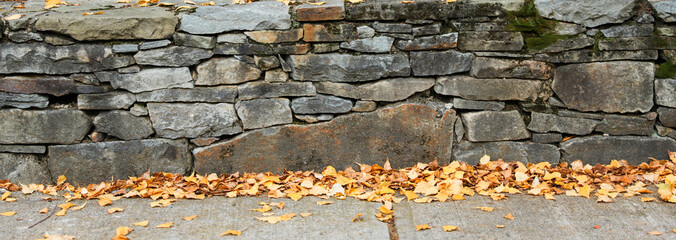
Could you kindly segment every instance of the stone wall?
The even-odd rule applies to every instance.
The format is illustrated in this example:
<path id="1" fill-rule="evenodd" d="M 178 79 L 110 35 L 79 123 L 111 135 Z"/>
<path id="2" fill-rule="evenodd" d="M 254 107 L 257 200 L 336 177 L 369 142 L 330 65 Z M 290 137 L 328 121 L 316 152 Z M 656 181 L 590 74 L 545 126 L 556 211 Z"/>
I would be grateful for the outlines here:
<path id="1" fill-rule="evenodd" d="M 676 150 L 676 48 L 676 1 L 670 0 L 460 0 L 451 4 L 436 0 L 418 0 L 413 3 L 370 0 L 357 4 L 328 0 L 323 4 L 296 3 L 289 6 L 272 0 L 233 6 L 226 1 L 166 4 L 144 7 L 112 0 L 77 0 L 46 10 L 42 0 L 30 0 L 25 3 L 0 2 L 3 16 L 0 47 L 0 177 L 23 182 L 50 182 L 63 173 L 76 184 L 137 176 L 146 171 L 221 173 L 320 169 L 330 164 L 338 168 L 383 162 L 388 158 L 396 168 L 437 159 L 444 164 L 456 159 L 475 164 L 484 154 L 510 161 L 558 163 L 580 159 L 592 164 L 623 158 L 634 165 L 652 158 L 667 159 L 667 150 Z"/>

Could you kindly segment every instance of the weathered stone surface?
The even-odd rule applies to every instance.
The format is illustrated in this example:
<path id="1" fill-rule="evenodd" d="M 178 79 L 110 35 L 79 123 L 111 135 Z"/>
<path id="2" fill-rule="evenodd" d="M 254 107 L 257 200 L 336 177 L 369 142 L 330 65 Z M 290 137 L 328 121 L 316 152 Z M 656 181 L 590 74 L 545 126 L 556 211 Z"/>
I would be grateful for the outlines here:
<path id="1" fill-rule="evenodd" d="M 609 164 L 611 160 L 627 160 L 630 165 L 638 165 L 643 162 L 650 162 L 650 158 L 663 159 L 669 159 L 667 152 L 676 150 L 676 141 L 668 138 L 629 136 L 611 136 L 607 137 L 601 136 L 575 138 L 561 143 L 562 161 L 569 162 L 580 160 L 587 164 L 595 165 L 596 163 L 605 164 Z"/>
<path id="2" fill-rule="evenodd" d="M 312 96 L 316 95 L 316 88 L 309 82 L 288 82 L 280 83 L 258 82 L 250 82 L 252 83 L 243 84 L 238 86 L 239 98 L 241 100 L 247 100 L 257 98 L 266 98 L 291 97 Z"/>
<path id="3" fill-rule="evenodd" d="M 559 98 L 565 103 L 568 108 L 583 111 L 600 111 L 612 113 L 617 112 L 623 113 L 632 112 L 647 112 L 653 107 L 653 85 L 654 67 L 652 63 L 640 62 L 602 62 L 600 63 L 572 64 L 556 68 L 552 88 Z"/>
<path id="4" fill-rule="evenodd" d="M 358 82 L 374 80 L 386 77 L 408 76 L 411 70 L 407 56 L 402 54 L 382 55 L 359 55 L 359 56 L 344 54 L 322 54 L 318 55 L 290 55 L 287 60 L 292 69 L 291 77 L 296 80 L 303 81 L 320 81 L 343 82 Z"/>
<path id="5" fill-rule="evenodd" d="M 420 50 L 434 50 L 449 49 L 453 48 L 457 46 L 458 38 L 458 33 L 447 33 L 447 34 L 431 36 L 423 37 L 419 37 L 413 40 L 403 40 L 397 41 L 395 46 L 399 49 L 407 51 Z"/>
<path id="6" fill-rule="evenodd" d="M 131 107 L 129 112 L 133 115 L 138 117 L 141 116 L 147 116 L 148 114 L 147 108 L 144 106 L 140 104 L 135 104 L 133 105 L 135 106 Z"/>
<path id="7" fill-rule="evenodd" d="M 237 114 L 242 121 L 243 129 L 254 129 L 283 124 L 287 124 L 292 122 L 293 118 L 290 106 L 290 102 L 288 99 L 278 98 L 271 99 L 257 99 L 241 101 L 237 102 L 236 106 L 237 110 Z"/>
<path id="8" fill-rule="evenodd" d="M 564 117 L 551 114 L 532 112 L 531 115 L 531 121 L 528 126 L 528 130 L 541 133 L 556 132 L 577 135 L 589 135 L 600 122 L 596 120 L 582 118 Z"/>
<path id="9" fill-rule="evenodd" d="M 604 116 L 604 114 L 600 113 L 586 113 L 574 111 L 572 111 L 564 109 L 559 109 L 558 115 L 561 116 L 565 117 L 582 118 L 592 119 L 599 120 L 603 120 Z"/>
<path id="10" fill-rule="evenodd" d="M 136 73 L 140 72 L 141 68 L 137 65 L 134 65 L 129 67 L 117 69 L 117 72 L 122 73 Z M 95 79 L 98 81 L 98 79 L 94 78 Z"/>
<path id="11" fill-rule="evenodd" d="M 41 154 L 46 152 L 46 146 L 36 145 L 0 145 L 0 152 L 21 153 L 34 153 Z"/>
<path id="12" fill-rule="evenodd" d="M 559 161 L 560 155 L 558 148 L 554 145 L 522 142 L 512 142 L 508 141 L 502 142 L 474 143 L 468 141 L 457 144 L 454 146 L 453 153 L 453 161 L 463 161 L 473 165 L 479 164 L 479 161 L 484 154 L 489 156 L 493 159 L 502 159 L 507 162 L 512 161 L 517 161 L 525 163 L 533 163 L 548 162 L 556 165 Z"/>
<path id="13" fill-rule="evenodd" d="M 267 44 L 272 43 L 295 42 L 300 40 L 303 36 L 303 29 L 293 29 L 289 30 L 266 30 L 245 32 L 243 33 L 251 39 L 257 42 Z"/>
<path id="14" fill-rule="evenodd" d="M 657 16 L 661 19 L 666 22 L 676 22 L 676 3 L 670 0 L 649 0 L 650 3 L 657 13 Z"/>
<path id="15" fill-rule="evenodd" d="M 456 96 L 471 100 L 496 100 L 500 101 L 511 100 L 523 101 L 536 99 L 539 95 L 543 87 L 543 83 L 531 80 L 509 79 L 478 79 L 466 76 L 452 76 L 448 77 L 439 77 L 434 88 L 435 92 L 444 95 Z"/>
<path id="16" fill-rule="evenodd" d="M 659 107 L 657 110 L 658 116 L 659 114 L 659 119 L 662 124 L 663 125 L 667 127 L 672 127 L 672 128 L 676 127 L 676 109 L 670 108 Z"/>
<path id="17" fill-rule="evenodd" d="M 352 101 L 345 99 L 333 96 L 325 95 L 319 95 L 308 97 L 302 97 L 293 99 L 291 103 L 291 107 L 294 113 L 299 114 L 309 114 L 332 113 L 346 113 L 352 110 L 353 105 Z"/>
<path id="18" fill-rule="evenodd" d="M 10 32 L 7 37 L 12 41 L 15 42 L 19 43 L 23 43 L 31 41 L 42 41 L 44 40 L 42 36 L 38 33 L 30 32 Z"/>
<path id="19" fill-rule="evenodd" d="M 503 102 L 489 101 L 481 101 L 467 100 L 460 98 L 454 98 L 453 101 L 453 107 L 457 109 L 481 110 L 502 111 L 505 107 L 505 103 Z"/>
<path id="20" fill-rule="evenodd" d="M 605 37 L 614 38 L 638 37 L 647 37 L 652 35 L 654 28 L 652 24 L 638 24 L 634 25 L 625 25 L 615 26 L 608 28 L 600 30 Z"/>
<path id="21" fill-rule="evenodd" d="M 640 135 L 649 136 L 654 133 L 654 129 L 655 121 L 657 117 L 657 113 L 652 112 L 639 116 L 627 116 L 610 114 L 604 115 L 604 118 L 598 126 L 596 126 L 596 131 L 611 135 Z"/>
<path id="22" fill-rule="evenodd" d="M 91 121 L 87 115 L 80 111 L 76 110 L 56 110 L 30 111 L 13 109 L 7 110 L 0 110 L 0 130 L 0 143 L 9 144 L 27 144 L 46 143 L 69 144 L 80 142 L 88 132 L 91 126 Z"/>
<path id="23" fill-rule="evenodd" d="M 352 111 L 357 112 L 370 112 L 376 110 L 377 106 L 377 103 L 373 101 L 361 100 L 357 100 L 359 101 L 356 101 L 352 109 Z"/>
<path id="24" fill-rule="evenodd" d="M 346 41 L 357 38 L 357 33 L 355 25 L 351 23 L 326 23 L 322 24 L 303 24 L 303 28 L 304 34 L 303 40 L 307 42 L 337 42 Z"/>
<path id="25" fill-rule="evenodd" d="M 0 179 L 7 179 L 13 183 L 19 183 L 28 184 L 32 183 L 41 184 L 39 183 L 49 184 L 53 183 L 49 174 L 49 170 L 45 164 L 39 160 L 38 156 L 27 154 L 0 153 Z"/>
<path id="26" fill-rule="evenodd" d="M 322 121 L 329 121 L 333 119 L 334 118 L 333 114 L 326 114 L 312 115 L 294 114 L 294 117 L 297 118 L 297 119 L 307 123 L 316 123 Z"/>
<path id="27" fill-rule="evenodd" d="M 46 94 L 57 96 L 63 96 L 69 94 L 98 93 L 104 91 L 102 87 L 76 83 L 70 78 L 54 76 L 10 76 L 0 79 L 0 91 L 15 93 L 31 94 L 35 93 Z"/>
<path id="28" fill-rule="evenodd" d="M 502 32 L 506 31 L 506 27 L 507 25 L 505 21 L 501 20 L 497 20 L 490 22 L 476 22 L 472 21 L 468 22 L 452 22 L 453 27 L 458 31 L 463 32 L 473 31 L 490 32 L 495 32 L 499 31 Z"/>
<path id="29" fill-rule="evenodd" d="M 46 108 L 49 103 L 49 98 L 47 97 L 36 94 L 26 94 L 16 93 L 0 92 L 0 107 L 5 107 L 5 106 L 9 107 L 20 108 L 24 109 L 33 107 L 38 108 Z"/>
<path id="30" fill-rule="evenodd" d="M 172 43 L 170 40 L 164 39 L 163 40 L 149 41 L 145 41 L 140 44 L 139 49 L 142 50 L 146 50 L 160 48 L 166 47 Z"/>
<path id="31" fill-rule="evenodd" d="M 327 82 L 319 82 L 314 84 L 317 88 L 317 92 L 327 94 L 354 99 L 392 102 L 398 101 L 406 99 L 416 93 L 424 91 L 431 88 L 435 83 L 434 79 L 430 78 L 391 78 L 389 79 L 381 80 L 376 82 L 360 84 L 337 83 Z"/>
<path id="32" fill-rule="evenodd" d="M 215 37 L 207 36 L 194 35 L 182 33 L 175 33 L 173 37 L 174 44 L 181 46 L 200 48 L 207 49 L 212 49 L 215 47 L 216 39 Z"/>
<path id="33" fill-rule="evenodd" d="M 665 137 L 669 137 L 673 139 L 676 139 L 676 130 L 672 128 L 664 127 L 665 126 L 656 125 L 657 134 L 660 136 Z"/>
<path id="34" fill-rule="evenodd" d="M 267 71 L 265 72 L 264 81 L 269 82 L 285 82 L 287 81 L 289 77 L 287 73 L 282 70 L 270 70 L 272 71 Z"/>
<path id="35" fill-rule="evenodd" d="M 582 24 L 588 27 L 594 27 L 610 23 L 621 23 L 628 19 L 632 16 L 632 11 L 635 5 L 635 1 L 631 0 L 608 0 L 588 1 L 566 0 L 535 0 L 535 6 L 539 14 L 546 18 L 555 19 L 560 21 L 571 22 Z"/>
<path id="36" fill-rule="evenodd" d="M 162 8 L 121 8 L 105 10 L 105 14 L 90 15 L 85 16 L 80 12 L 73 12 L 59 13 L 53 12 L 39 17 L 35 25 L 35 29 L 39 31 L 48 31 L 68 35 L 80 41 L 89 40 L 134 39 L 161 39 L 169 37 L 174 33 L 178 20 L 173 13 Z"/>
<path id="37" fill-rule="evenodd" d="M 412 31 L 412 25 L 403 23 L 388 23 L 376 22 L 371 25 L 375 31 L 379 32 L 394 33 L 411 33 Z"/>
<path id="38" fill-rule="evenodd" d="M 276 56 L 254 56 L 254 61 L 256 65 L 259 69 L 263 70 L 267 70 L 279 67 L 280 66 L 280 62 L 278 57 Z"/>
<path id="39" fill-rule="evenodd" d="M 536 52 L 544 52 L 549 53 L 562 52 L 572 50 L 585 48 L 594 45 L 595 41 L 593 38 L 585 36 L 578 37 L 569 39 L 562 39 L 558 40 L 545 48 Z"/>
<path id="40" fill-rule="evenodd" d="M 438 158 L 441 164 L 446 164 L 451 156 L 452 134 L 453 124 L 455 120 L 455 111 L 449 110 L 439 116 L 435 107 L 410 104 L 403 104 L 369 113 L 350 114 L 338 117 L 329 122 L 307 125 L 291 125 L 251 131 L 241 135 L 232 140 L 194 150 L 196 165 L 195 170 L 200 173 L 263 172 L 267 171 L 280 172 L 286 169 L 303 170 L 320 170 L 331 164 L 337 169 L 343 169 L 349 166 L 357 167 L 355 163 L 371 164 L 381 163 L 388 157 L 394 167 L 403 167 Z"/>
<path id="41" fill-rule="evenodd" d="M 113 56 L 111 47 L 102 45 L 80 44 L 64 46 L 54 46 L 43 43 L 27 43 L 23 44 L 3 43 L 0 46 L 0 74 L 21 73 L 56 74 L 66 74 L 86 72 L 92 72 L 124 67 L 133 64 L 133 58 L 126 56 L 117 57 Z"/>
<path id="42" fill-rule="evenodd" d="M 210 145 L 211 144 L 219 140 L 218 138 L 198 138 L 196 139 L 192 139 L 189 141 L 199 147 L 204 146 Z"/>
<path id="43" fill-rule="evenodd" d="M 197 87 L 190 89 L 161 89 L 137 94 L 135 99 L 139 102 L 202 102 L 225 103 L 234 103 L 235 99 L 237 96 L 237 86 L 217 86 L 215 87 Z"/>
<path id="44" fill-rule="evenodd" d="M 133 93 L 137 93 L 142 92 L 168 88 L 193 88 L 194 86 L 193 80 L 189 70 L 187 67 L 182 67 L 178 68 L 157 68 L 145 69 L 137 73 L 113 75 L 109 80 L 114 88 L 119 89 L 125 89 Z M 101 79 L 98 74 L 96 75 Z"/>
<path id="45" fill-rule="evenodd" d="M 148 103 L 147 105 L 151 121 L 156 133 L 160 137 L 173 139 L 180 138 L 217 137 L 224 135 L 234 135 L 243 131 L 237 117 L 233 104 L 221 103 L 217 104 L 197 103 Z"/>
<path id="46" fill-rule="evenodd" d="M 551 78 L 552 72 L 552 67 L 546 63 L 530 60 L 524 60 L 500 59 L 496 58 L 476 57 L 473 62 L 470 73 L 471 76 L 479 78 L 514 78 L 537 79 L 547 79 Z"/>
<path id="47" fill-rule="evenodd" d="M 456 142 L 460 142 L 464 139 L 465 131 L 464 125 L 462 121 L 462 118 L 457 118 L 455 122 L 454 132 L 455 136 L 455 140 Z"/>
<path id="48" fill-rule="evenodd" d="M 471 66 L 474 55 L 470 53 L 463 53 L 451 50 L 451 51 L 438 52 L 424 51 L 410 53 L 411 68 L 414 76 L 446 75 L 456 73 L 469 71 Z"/>
<path id="49" fill-rule="evenodd" d="M 345 12 L 344 1 L 340 0 L 329 0 L 324 2 L 326 4 L 318 5 L 304 4 L 299 6 L 295 8 L 296 13 L 296 17 L 298 21 L 319 21 L 338 20 L 342 20 L 345 16 Z"/>
<path id="50" fill-rule="evenodd" d="M 213 34 L 236 30 L 278 30 L 289 29 L 291 26 L 291 18 L 287 6 L 280 2 L 270 1 L 264 2 L 255 2 L 247 4 L 234 4 L 223 6 L 213 6 L 197 8 L 194 13 L 183 16 L 179 30 L 194 34 Z"/>
<path id="51" fill-rule="evenodd" d="M 261 72 L 255 65 L 233 57 L 228 58 L 214 58 L 202 63 L 197 66 L 197 77 L 195 83 L 197 85 L 209 85 L 232 84 L 236 84 L 257 79 L 260 77 Z"/>
<path id="52" fill-rule="evenodd" d="M 241 33 L 227 33 L 225 34 L 221 34 L 217 36 L 217 38 L 216 42 L 219 43 L 245 43 L 249 42 L 247 36 Z"/>
<path id="53" fill-rule="evenodd" d="M 360 26 L 355 30 L 357 30 L 357 34 L 358 38 L 371 38 L 375 36 L 375 30 L 372 28 L 368 26 Z"/>
<path id="54" fill-rule="evenodd" d="M 495 4 L 473 4 L 457 3 L 445 4 L 439 1 L 417 1 L 402 5 L 400 1 L 367 1 L 363 3 L 346 5 L 347 14 L 345 19 L 358 21 L 369 20 L 440 20 L 464 18 L 475 17 L 496 17 L 504 14 L 504 10 L 501 5 Z"/>
<path id="55" fill-rule="evenodd" d="M 214 49 L 214 53 L 222 55 L 274 55 L 281 54 L 285 55 L 294 54 L 304 54 L 310 51 L 310 43 L 282 44 L 269 44 L 247 43 L 221 43 Z"/>
<path id="56" fill-rule="evenodd" d="M 657 105 L 676 108 L 676 79 L 655 79 L 655 94 L 656 96 L 655 101 Z"/>
<path id="57" fill-rule="evenodd" d="M 123 109 L 127 109 L 134 103 L 136 99 L 134 95 L 130 93 L 121 91 L 112 92 L 97 94 L 81 94 L 77 96 L 77 105 L 78 109 L 85 110 L 104 110 Z"/>
<path id="58" fill-rule="evenodd" d="M 583 26 L 576 24 L 562 22 L 558 22 L 554 28 L 554 31 L 556 35 L 566 35 L 570 36 L 573 35 L 577 35 L 585 32 L 586 29 Z"/>
<path id="59" fill-rule="evenodd" d="M 461 32 L 459 35 L 459 49 L 466 51 L 520 51 L 524 44 L 523 37 L 521 32 L 487 32 Z"/>
<path id="60" fill-rule="evenodd" d="M 605 61 L 626 60 L 656 60 L 658 57 L 658 50 L 624 51 L 605 51 L 583 50 L 577 50 L 575 51 L 568 51 L 557 54 L 539 54 L 535 56 L 534 60 L 543 61 L 554 63 L 579 63 Z"/>
<path id="61" fill-rule="evenodd" d="M 474 0 L 468 3 L 473 4 L 498 4 L 502 6 L 506 11 L 517 11 L 521 9 L 524 4 L 525 0 Z"/>
<path id="62" fill-rule="evenodd" d="M 113 52 L 118 53 L 131 53 L 138 52 L 139 50 L 139 45 L 137 44 L 116 44 L 112 46 L 112 48 Z"/>
<path id="63" fill-rule="evenodd" d="M 115 110 L 101 113 L 96 116 L 93 122 L 95 127 L 95 131 L 105 133 L 123 140 L 133 140 L 146 138 L 154 133 L 150 120 L 146 118 L 133 116 L 133 115 L 126 111 Z"/>
<path id="64" fill-rule="evenodd" d="M 496 111 L 489 111 L 471 112 L 462 114 L 462 118 L 467 132 L 467 139 L 473 142 L 502 141 L 505 140 L 517 140 L 529 138 L 530 135 L 521 116 L 518 111 L 513 110 L 511 111 L 498 112 Z"/>
<path id="65" fill-rule="evenodd" d="M 54 179 L 61 175 L 66 175 L 69 183 L 83 185 L 105 181 L 109 181 L 112 176 L 114 180 L 122 180 L 139 176 L 148 171 L 187 174 L 193 165 L 186 140 L 147 139 L 147 140 L 119 141 L 70 145 L 63 145 L 49 146 L 49 158 L 48 163 L 51 174 Z"/>
<path id="66" fill-rule="evenodd" d="M 426 25 L 412 28 L 412 32 L 413 36 L 417 37 L 418 36 L 422 36 L 433 35 L 441 33 L 441 24 L 433 24 L 429 25 Z M 456 34 L 456 38 L 457 40 L 457 36 Z"/>
<path id="67" fill-rule="evenodd" d="M 44 42 L 52 45 L 57 46 L 70 45 L 75 43 L 75 40 L 69 37 L 57 35 L 48 35 L 44 36 Z"/>
<path id="68" fill-rule="evenodd" d="M 563 135 L 559 133 L 533 133 L 531 137 L 532 137 L 532 141 L 535 143 L 558 143 L 562 141 L 563 139 Z"/>
<path id="69" fill-rule="evenodd" d="M 394 42 L 394 38 L 389 37 L 385 36 L 378 36 L 380 37 L 358 39 L 347 42 L 340 43 L 340 47 L 346 49 L 362 52 L 375 53 L 385 53 L 390 51 L 392 46 Z"/>
<path id="70" fill-rule="evenodd" d="M 334 52 L 340 50 L 340 43 L 314 43 L 313 46 L 313 52 L 317 54 L 318 53 L 325 53 Z"/>
<path id="71" fill-rule="evenodd" d="M 199 48 L 186 47 L 180 46 L 171 46 L 171 47 L 149 50 L 145 51 L 141 51 L 134 55 L 134 58 L 138 64 L 143 65 L 179 67 L 195 65 L 204 59 L 210 58 L 213 54 L 211 51 Z"/>

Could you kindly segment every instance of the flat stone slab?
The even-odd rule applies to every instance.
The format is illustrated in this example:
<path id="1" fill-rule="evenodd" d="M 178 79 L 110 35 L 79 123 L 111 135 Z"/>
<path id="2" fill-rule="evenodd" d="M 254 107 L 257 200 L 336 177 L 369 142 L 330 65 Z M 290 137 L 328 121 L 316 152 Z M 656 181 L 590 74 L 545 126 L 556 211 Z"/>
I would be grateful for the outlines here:
<path id="1" fill-rule="evenodd" d="M 204 103 L 147 103 L 148 110 L 153 127 L 159 137 L 175 139 L 177 138 L 218 137 L 224 135 L 231 135 L 241 133 L 242 129 L 237 117 L 233 104 L 223 103 L 214 104 Z"/>
<path id="2" fill-rule="evenodd" d="M 109 111 L 98 114 L 94 119 L 95 131 L 105 133 L 123 140 L 133 140 L 146 138 L 154 133 L 151 122 L 148 118 L 133 116 L 130 112 L 117 110 L 115 111 Z"/>
<path id="3" fill-rule="evenodd" d="M 52 184 L 52 180 L 49 174 L 49 170 L 44 162 L 39 159 L 36 155 L 26 154 L 4 153 L 0 153 L 0 179 L 8 179 L 14 183 L 22 183 L 26 184 L 33 183 L 39 183 Z"/>
<path id="4" fill-rule="evenodd" d="M 261 71 L 253 63 L 249 63 L 240 59 L 232 57 L 228 58 L 213 58 L 198 65 L 196 69 L 197 75 L 195 82 L 196 85 L 208 85 L 231 84 L 236 84 L 257 79 L 261 76 Z"/>
<path id="5" fill-rule="evenodd" d="M 349 166 L 358 167 L 355 163 L 372 164 L 382 164 L 385 159 L 389 157 L 393 167 L 411 166 L 418 162 L 432 161 L 436 156 L 442 164 L 450 160 L 455 111 L 448 110 L 439 116 L 435 107 L 413 104 L 403 104 L 367 113 L 358 113 L 341 116 L 328 122 L 309 125 L 289 125 L 251 131 L 245 133 L 231 140 L 194 150 L 196 165 L 195 170 L 201 174 L 210 173 L 257 172 L 280 172 L 285 169 L 304 170 L 320 170 L 330 164 L 337 169 L 343 169 Z"/>
<path id="6" fill-rule="evenodd" d="M 136 95 L 136 100 L 139 102 L 208 102 L 221 103 L 225 102 L 233 104 L 238 94 L 236 86 L 218 86 L 216 87 L 197 87 L 190 89 L 160 89 L 149 92 L 143 92 Z"/>
<path id="7" fill-rule="evenodd" d="M 5 106 L 25 109 L 33 107 L 38 108 L 46 108 L 49 103 L 49 97 L 43 96 L 36 94 L 26 94 L 16 93 L 0 92 L 0 107 L 5 107 Z"/>
<path id="8" fill-rule="evenodd" d="M 561 21 L 578 23 L 590 27 L 594 27 L 610 23 L 621 23 L 628 19 L 632 16 L 632 11 L 635 5 L 635 1 L 631 0 L 609 0 L 587 1 L 565 0 L 554 1 L 548 0 L 536 0 L 534 3 L 539 15 L 544 17 Z"/>
<path id="9" fill-rule="evenodd" d="M 291 28 L 291 18 L 288 7 L 280 2 L 269 1 L 271 2 L 256 2 L 245 4 L 234 4 L 223 6 L 218 6 L 198 7 L 194 13 L 184 15 L 181 20 L 179 30 L 194 34 L 212 34 L 238 30 L 281 30 Z"/>
<path id="10" fill-rule="evenodd" d="M 237 86 L 239 96 L 237 97 L 241 100 L 246 100 L 258 98 L 292 97 L 311 96 L 316 95 L 316 88 L 309 82 L 283 82 L 279 83 L 259 82 L 252 82 Z"/>
<path id="11" fill-rule="evenodd" d="M 414 76 L 448 75 L 463 72 L 469 71 L 474 57 L 473 53 L 463 53 L 450 50 L 452 51 L 438 52 L 424 51 L 410 52 L 410 58 L 412 71 Z"/>
<path id="12" fill-rule="evenodd" d="M 287 60 L 292 69 L 291 77 L 296 80 L 301 81 L 319 81 L 342 82 L 360 82 L 374 80 L 387 77 L 408 76 L 411 70 L 407 56 L 402 54 L 394 54 L 362 55 L 358 56 L 346 54 L 320 54 L 316 55 L 291 55 Z"/>
<path id="13" fill-rule="evenodd" d="M 13 93 L 30 94 L 38 93 L 41 94 L 47 94 L 55 96 L 63 96 L 69 94 L 76 94 L 99 93 L 104 91 L 102 87 L 82 84 L 76 82 L 70 78 L 57 76 L 9 76 L 0 79 L 0 91 Z"/>
<path id="14" fill-rule="evenodd" d="M 502 159 L 507 162 L 512 161 L 518 161 L 524 163 L 532 163 L 547 162 L 555 164 L 559 162 L 560 156 L 559 149 L 554 145 L 534 143 L 506 141 L 494 142 L 474 143 L 467 141 L 455 144 L 453 151 L 453 161 L 463 161 L 475 166 L 484 155 L 489 155 L 492 160 Z"/>
<path id="15" fill-rule="evenodd" d="M 52 74 L 65 74 L 91 72 L 107 70 L 127 66 L 133 64 L 133 60 L 130 56 L 115 57 L 112 53 L 112 48 L 106 45 L 78 44 L 63 46 L 54 46 L 43 43 L 26 43 L 22 44 L 6 43 L 0 44 L 0 74 L 23 73 Z M 60 54 L 52 54 L 56 52 Z"/>
<path id="16" fill-rule="evenodd" d="M 439 77 L 434 87 L 434 91 L 442 95 L 456 96 L 471 100 L 497 100 L 501 101 L 508 100 L 514 100 L 521 101 L 537 99 L 542 91 L 543 83 L 539 81 L 516 79 L 479 79 L 466 76 L 449 76 L 447 77 Z"/>
<path id="17" fill-rule="evenodd" d="M 120 91 L 113 91 L 115 92 L 110 92 L 98 94 L 79 94 L 77 97 L 77 105 L 78 109 L 85 110 L 105 110 L 122 109 L 126 109 L 130 107 L 136 100 L 134 95 L 128 92 Z"/>
<path id="18" fill-rule="evenodd" d="M 76 143 L 83 139 L 91 127 L 91 120 L 84 112 L 77 110 L 54 110 L 34 111 L 26 110 L 10 109 L 8 110 L 0 110 L 0 130 L 0 143 L 13 144 L 26 144 L 45 143 L 68 144 Z"/>
<path id="19" fill-rule="evenodd" d="M 540 133 L 555 132 L 578 135 L 589 135 L 600 122 L 596 120 L 582 118 L 564 117 L 552 114 L 533 112 L 531 115 L 531 121 L 528 126 L 529 130 Z"/>
<path id="20" fill-rule="evenodd" d="M 280 98 L 273 98 L 269 99 L 256 99 L 241 101 L 237 102 L 235 106 L 237 110 L 237 116 L 241 119 L 243 128 L 246 129 L 254 129 L 263 128 L 271 126 L 291 123 L 293 121 L 292 112 L 290 107 L 291 103 L 288 99 Z"/>
<path id="21" fill-rule="evenodd" d="M 660 159 L 669 159 L 668 155 L 668 151 L 676 151 L 676 141 L 670 138 L 650 137 L 618 136 L 611 136 L 607 137 L 601 136 L 585 137 L 575 138 L 561 143 L 562 161 L 571 162 L 579 159 L 586 163 L 593 165 L 597 163 L 605 164 L 609 164 L 611 160 L 627 160 L 629 164 L 636 165 L 645 162 L 649 162 L 651 158 Z"/>
<path id="22" fill-rule="evenodd" d="M 137 93 L 151 91 L 160 89 L 179 88 L 194 88 L 194 83 L 188 67 L 181 67 L 177 68 L 156 68 L 144 69 L 137 73 L 123 74 L 112 73 L 109 80 L 114 89 L 125 89 L 133 93 Z"/>
<path id="23" fill-rule="evenodd" d="M 519 112 L 515 110 L 510 111 L 489 111 L 471 112 L 462 114 L 462 118 L 467 132 L 467 139 L 473 142 L 500 141 L 509 140 L 517 140 L 529 138 L 530 135 Z"/>
<path id="24" fill-rule="evenodd" d="M 429 89 L 435 84 L 435 80 L 431 78 L 390 78 L 373 82 L 361 84 L 338 83 L 328 82 L 321 82 L 315 83 L 318 92 L 343 97 L 355 99 L 378 101 L 393 102 L 403 100 L 418 92 L 421 92 Z"/>
<path id="25" fill-rule="evenodd" d="M 553 71 L 551 66 L 544 62 L 540 62 L 531 60 L 525 60 L 521 61 L 517 60 L 503 59 L 482 57 L 478 57 L 473 61 L 470 73 L 471 76 L 479 78 L 510 78 L 533 79 L 547 79 L 551 78 Z"/>
<path id="26" fill-rule="evenodd" d="M 134 58 L 139 65 L 163 66 L 176 67 L 196 65 L 203 59 L 207 59 L 213 56 L 213 52 L 206 49 L 181 46 L 172 46 L 170 47 L 153 49 L 149 50 L 141 51 L 135 54 Z"/>

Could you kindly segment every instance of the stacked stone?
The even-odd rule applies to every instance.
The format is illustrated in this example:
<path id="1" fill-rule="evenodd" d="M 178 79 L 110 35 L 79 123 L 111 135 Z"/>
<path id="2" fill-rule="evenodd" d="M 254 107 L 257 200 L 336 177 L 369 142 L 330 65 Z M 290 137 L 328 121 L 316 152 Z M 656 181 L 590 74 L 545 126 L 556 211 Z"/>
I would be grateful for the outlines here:
<path id="1" fill-rule="evenodd" d="M 40 2 L 4 14 L 23 14 L 22 18 L 2 21 L 0 55 L 0 177 L 25 182 L 50 182 L 62 173 L 76 183 L 91 183 L 112 178 L 123 179 L 149 171 L 215 173 L 245 171 L 318 170 L 330 164 L 340 169 L 360 163 L 381 163 L 388 157 L 397 168 L 436 158 L 443 164 L 455 160 L 476 163 L 485 154 L 510 161 L 558 163 L 580 159 L 591 164 L 624 158 L 634 165 L 652 158 L 667 159 L 667 150 L 676 151 L 676 79 L 655 78 L 656 65 L 668 60 L 676 63 L 676 12 L 671 1 L 651 0 L 642 5 L 633 0 L 593 1 L 571 0 L 534 0 L 538 15 L 556 23 L 553 30 L 560 39 L 538 50 L 524 46 L 533 33 L 510 28 L 510 14 L 533 2 L 521 0 L 461 1 L 447 4 L 440 1 L 422 0 L 407 4 L 396 1 L 371 0 L 356 5 L 339 0 L 326 0 L 324 4 L 301 4 L 289 6 L 272 0 L 239 5 L 217 2 L 216 6 L 199 6 L 194 12 L 177 14 L 162 7 L 123 8 L 124 4 L 114 3 L 103 14 L 85 15 L 81 12 L 102 7 L 93 3 L 44 11 Z"/>

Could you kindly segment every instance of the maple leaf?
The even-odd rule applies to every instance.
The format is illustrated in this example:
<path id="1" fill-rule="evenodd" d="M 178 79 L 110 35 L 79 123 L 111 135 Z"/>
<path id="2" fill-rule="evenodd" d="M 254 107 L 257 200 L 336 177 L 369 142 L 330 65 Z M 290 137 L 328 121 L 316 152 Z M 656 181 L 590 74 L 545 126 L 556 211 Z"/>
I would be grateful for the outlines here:
<path id="1" fill-rule="evenodd" d="M 450 232 L 455 231 L 460 229 L 456 226 L 450 225 L 445 225 L 444 224 L 443 229 L 446 232 Z"/>
<path id="2" fill-rule="evenodd" d="M 362 218 L 360 218 L 364 215 L 361 213 L 356 214 L 352 219 L 351 222 L 353 222 L 358 221 L 356 220 L 362 221 Z"/>
<path id="3" fill-rule="evenodd" d="M 299 213 L 300 216 L 304 218 L 309 216 L 313 214 L 312 213 L 306 212 L 303 212 Z"/>
<path id="4" fill-rule="evenodd" d="M 475 207 L 475 209 L 477 209 L 487 212 L 491 212 L 495 209 L 492 207 Z"/>
<path id="5" fill-rule="evenodd" d="M 513 213 L 510 212 L 510 213 L 503 217 L 506 219 L 510 220 L 514 220 L 515 218 L 513 214 Z"/>
<path id="6" fill-rule="evenodd" d="M 149 223 L 149 221 L 139 221 L 141 222 L 136 222 L 132 224 L 134 226 L 147 227 Z"/>
<path id="7" fill-rule="evenodd" d="M 239 236 L 242 234 L 242 231 L 238 230 L 226 230 L 226 232 L 224 232 L 219 236 L 224 236 L 228 235 Z"/>
<path id="8" fill-rule="evenodd" d="M 173 226 L 174 222 L 167 222 L 169 223 L 160 224 L 154 227 L 157 228 L 171 228 Z"/>
<path id="9" fill-rule="evenodd" d="M 16 214 L 16 212 L 12 211 L 7 211 L 9 212 L 4 212 L 0 213 L 0 216 L 12 216 Z"/>
<path id="10" fill-rule="evenodd" d="M 427 230 L 432 228 L 427 224 L 423 224 L 425 225 L 416 225 L 416 231 Z"/>

